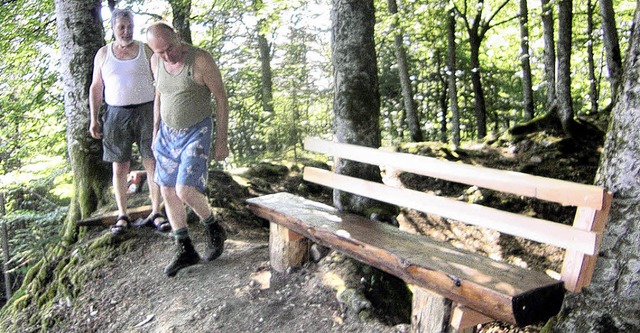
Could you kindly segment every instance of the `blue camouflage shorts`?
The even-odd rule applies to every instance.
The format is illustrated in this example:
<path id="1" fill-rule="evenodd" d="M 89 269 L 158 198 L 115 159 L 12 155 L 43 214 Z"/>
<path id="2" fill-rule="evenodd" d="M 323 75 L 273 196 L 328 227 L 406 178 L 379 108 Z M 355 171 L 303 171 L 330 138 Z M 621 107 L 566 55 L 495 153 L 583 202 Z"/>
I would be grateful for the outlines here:
<path id="1" fill-rule="evenodd" d="M 173 129 L 162 122 L 158 131 L 154 147 L 156 162 L 154 180 L 159 186 L 173 187 L 177 185 L 192 186 L 204 193 L 206 189 L 209 157 L 212 140 L 212 118 L 208 117 L 199 123 L 186 129 Z"/>

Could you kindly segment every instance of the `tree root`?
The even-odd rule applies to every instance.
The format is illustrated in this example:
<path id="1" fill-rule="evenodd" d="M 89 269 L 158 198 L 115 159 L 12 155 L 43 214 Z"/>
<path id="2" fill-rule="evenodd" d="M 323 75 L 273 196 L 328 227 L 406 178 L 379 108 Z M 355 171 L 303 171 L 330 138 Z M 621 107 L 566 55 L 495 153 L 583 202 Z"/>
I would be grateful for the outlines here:
<path id="1" fill-rule="evenodd" d="M 0 311 L 0 331 L 35 331 L 45 332 L 50 330 L 59 319 L 56 314 L 56 310 L 62 306 L 71 306 L 73 301 L 80 293 L 85 282 L 94 275 L 96 269 L 107 264 L 114 258 L 114 238 L 109 232 L 101 236 L 84 243 L 77 243 L 73 246 L 57 245 L 49 252 L 51 255 L 42 258 L 30 267 L 20 288 Z M 133 247 L 136 239 L 128 239 L 117 245 L 118 252 L 126 252 Z"/>

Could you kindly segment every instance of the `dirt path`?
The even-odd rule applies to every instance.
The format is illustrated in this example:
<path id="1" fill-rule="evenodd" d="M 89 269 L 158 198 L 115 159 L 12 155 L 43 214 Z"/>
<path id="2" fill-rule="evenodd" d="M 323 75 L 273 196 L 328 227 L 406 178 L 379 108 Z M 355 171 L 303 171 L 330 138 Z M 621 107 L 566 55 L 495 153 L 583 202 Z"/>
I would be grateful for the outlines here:
<path id="1" fill-rule="evenodd" d="M 129 230 L 137 241 L 130 252 L 116 255 L 114 261 L 96 271 L 96 278 L 89 280 L 77 301 L 69 310 L 68 319 L 56 331 L 67 332 L 311 332 L 407 332 L 407 326 L 388 327 L 372 320 L 364 321 L 343 312 L 333 290 L 322 283 L 322 272 L 313 265 L 291 273 L 277 285 L 269 285 L 270 270 L 268 264 L 268 237 L 266 233 L 259 239 L 242 239 L 232 235 L 227 242 L 224 254 L 214 262 L 196 265 L 183 270 L 174 278 L 166 278 L 161 271 L 173 256 L 173 246 L 170 237 L 146 228 Z M 202 253 L 204 246 L 201 226 L 190 225 L 196 249 Z M 100 229 L 91 232 L 105 232 Z"/>

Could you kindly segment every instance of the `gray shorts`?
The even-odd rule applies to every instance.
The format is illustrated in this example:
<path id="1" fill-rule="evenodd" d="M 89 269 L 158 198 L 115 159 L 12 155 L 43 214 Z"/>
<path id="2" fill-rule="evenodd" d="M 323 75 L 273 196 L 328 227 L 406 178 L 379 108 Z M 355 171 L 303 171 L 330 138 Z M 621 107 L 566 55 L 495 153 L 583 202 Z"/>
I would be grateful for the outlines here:
<path id="1" fill-rule="evenodd" d="M 132 156 L 132 147 L 134 142 L 138 145 L 138 149 L 142 158 L 154 158 L 153 152 L 151 148 L 153 132 L 153 102 L 149 102 L 141 104 L 129 106 L 107 106 L 107 110 L 103 117 L 103 160 L 109 162 L 115 162 L 122 163 L 130 161 Z"/>

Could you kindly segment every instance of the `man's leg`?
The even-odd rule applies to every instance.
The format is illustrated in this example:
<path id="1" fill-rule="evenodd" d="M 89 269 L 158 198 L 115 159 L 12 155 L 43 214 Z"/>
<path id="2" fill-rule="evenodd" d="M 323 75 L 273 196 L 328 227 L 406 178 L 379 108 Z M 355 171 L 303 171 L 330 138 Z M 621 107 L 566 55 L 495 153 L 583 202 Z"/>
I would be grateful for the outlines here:
<path id="1" fill-rule="evenodd" d="M 201 260 L 194 248 L 188 233 L 186 210 L 181 200 L 178 196 L 174 187 L 169 187 L 161 186 L 161 191 L 164 201 L 167 214 L 172 227 L 176 245 L 176 252 L 171 262 L 165 267 L 164 272 L 169 277 L 175 276 L 180 269 L 196 264 Z"/>
<path id="2" fill-rule="evenodd" d="M 129 172 L 130 162 L 115 162 L 112 164 L 113 174 L 113 188 L 115 196 L 116 203 L 118 210 L 119 216 L 127 216 L 127 198 L 128 182 L 127 177 Z M 121 219 L 117 225 L 123 225 L 125 224 Z"/>
<path id="3" fill-rule="evenodd" d="M 152 216 L 155 214 L 160 213 L 161 195 L 159 186 L 155 182 L 153 177 L 155 170 L 155 160 L 150 158 L 143 158 L 143 164 L 145 169 L 147 173 L 147 181 L 149 188 L 151 202 L 152 206 L 152 210 L 150 216 Z"/>
<path id="4" fill-rule="evenodd" d="M 195 213 L 199 216 L 204 227 L 207 240 L 205 252 L 203 259 L 206 261 L 211 261 L 219 257 L 222 253 L 224 249 L 224 243 L 227 237 L 226 232 L 222 226 L 216 221 L 215 216 L 209 205 L 207 197 L 195 187 L 191 186 L 179 186 L 176 188 L 177 194 L 181 200 L 191 207 Z"/>

